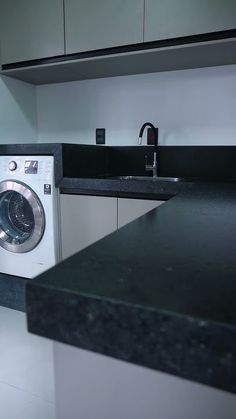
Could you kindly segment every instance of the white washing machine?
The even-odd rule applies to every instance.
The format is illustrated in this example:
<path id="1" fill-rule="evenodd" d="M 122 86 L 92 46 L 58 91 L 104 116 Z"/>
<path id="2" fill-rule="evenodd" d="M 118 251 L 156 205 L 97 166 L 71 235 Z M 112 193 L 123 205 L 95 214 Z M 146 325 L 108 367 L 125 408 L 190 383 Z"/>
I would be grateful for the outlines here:
<path id="1" fill-rule="evenodd" d="M 32 278 L 53 266 L 60 260 L 61 252 L 59 204 L 59 191 L 54 185 L 54 156 L 19 156 L 0 156 L 0 272 L 27 278 Z"/>

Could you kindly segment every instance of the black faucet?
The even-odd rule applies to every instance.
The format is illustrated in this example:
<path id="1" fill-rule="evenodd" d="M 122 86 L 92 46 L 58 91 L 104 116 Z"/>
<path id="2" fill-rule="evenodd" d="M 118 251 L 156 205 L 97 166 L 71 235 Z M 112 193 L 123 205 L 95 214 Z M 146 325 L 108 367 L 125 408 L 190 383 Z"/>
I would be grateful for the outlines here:
<path id="1" fill-rule="evenodd" d="M 148 125 L 152 130 L 154 135 L 154 149 L 153 164 L 151 165 L 147 164 L 147 156 L 145 156 L 145 170 L 147 171 L 151 171 L 151 169 L 153 173 L 153 177 L 157 177 L 157 156 L 158 136 L 158 128 L 155 128 L 153 124 L 149 122 L 147 122 L 142 125 L 142 126 L 139 133 L 139 137 L 138 144 L 141 145 L 142 143 L 142 138 L 144 130 Z"/>
<path id="2" fill-rule="evenodd" d="M 148 125 L 152 130 L 154 135 L 154 146 L 157 147 L 158 143 L 158 138 L 157 131 L 158 133 L 158 128 L 155 128 L 153 124 L 149 122 L 147 122 L 143 124 L 140 130 L 139 135 L 139 145 L 143 144 L 142 143 L 142 138 L 144 130 Z"/>

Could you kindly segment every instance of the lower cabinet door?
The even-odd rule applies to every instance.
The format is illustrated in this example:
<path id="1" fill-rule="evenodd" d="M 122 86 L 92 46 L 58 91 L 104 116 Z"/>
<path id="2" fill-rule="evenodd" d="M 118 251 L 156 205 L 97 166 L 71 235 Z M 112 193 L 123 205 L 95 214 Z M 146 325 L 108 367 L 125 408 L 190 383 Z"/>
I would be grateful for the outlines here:
<path id="1" fill-rule="evenodd" d="M 118 228 L 119 228 L 125 225 L 155 208 L 162 204 L 165 201 L 152 200 L 134 199 L 118 198 Z"/>
<path id="2" fill-rule="evenodd" d="M 117 228 L 117 198 L 92 196 L 72 195 L 61 195 L 61 227 L 62 249 L 62 258 L 64 259 L 79 251 L 116 230 Z"/>

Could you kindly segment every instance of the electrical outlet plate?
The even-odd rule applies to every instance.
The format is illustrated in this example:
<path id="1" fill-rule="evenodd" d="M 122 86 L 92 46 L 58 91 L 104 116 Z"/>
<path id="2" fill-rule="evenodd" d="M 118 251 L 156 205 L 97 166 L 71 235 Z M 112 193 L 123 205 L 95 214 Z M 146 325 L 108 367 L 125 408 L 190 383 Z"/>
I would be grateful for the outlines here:
<path id="1" fill-rule="evenodd" d="M 96 131 L 96 144 L 105 144 L 105 128 L 97 128 Z"/>

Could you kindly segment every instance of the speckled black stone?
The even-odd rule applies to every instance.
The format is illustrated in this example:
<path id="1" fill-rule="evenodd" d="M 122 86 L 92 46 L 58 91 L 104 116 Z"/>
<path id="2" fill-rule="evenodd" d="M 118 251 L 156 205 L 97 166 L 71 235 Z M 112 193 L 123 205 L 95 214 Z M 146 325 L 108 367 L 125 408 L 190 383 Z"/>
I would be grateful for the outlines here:
<path id="1" fill-rule="evenodd" d="M 26 281 L 24 278 L 0 273 L 0 306 L 2 306 L 10 308 L 21 311 L 25 311 L 25 287 Z"/>
<path id="2" fill-rule="evenodd" d="M 62 342 L 162 371 L 232 392 L 236 393 L 236 311 L 235 307 L 236 285 L 236 260 L 235 256 L 236 240 L 236 185 L 217 184 L 193 184 L 191 190 L 182 192 L 151 212 L 68 259 L 27 284 L 26 288 L 28 327 L 31 332 Z"/>
<path id="3" fill-rule="evenodd" d="M 62 193 L 88 193 L 89 188 L 93 194 L 104 194 L 110 196 L 117 195 L 117 182 L 112 185 L 107 178 L 108 183 L 102 182 L 93 188 L 87 181 L 87 187 L 80 185 L 83 178 L 92 178 L 107 177 L 121 175 L 146 175 L 145 166 L 146 159 L 151 164 L 153 160 L 153 146 L 101 146 L 80 144 L 60 143 L 34 143 L 30 144 L 0 144 L 0 155 L 53 155 L 55 168 L 55 185 L 60 188 Z M 161 176 L 198 177 L 205 179 L 210 176 L 213 179 L 219 180 L 226 179 L 236 179 L 236 169 L 235 165 L 236 153 L 236 146 L 160 146 L 158 149 L 158 174 Z M 125 197 L 128 189 L 128 194 L 137 192 L 141 195 L 136 197 L 145 197 L 145 193 L 137 185 L 125 182 L 120 184 L 118 189 L 121 195 Z M 171 190 L 171 186 L 167 187 Z"/>
<path id="4" fill-rule="evenodd" d="M 153 187 L 152 183 L 140 182 L 123 182 L 116 180 L 92 178 L 84 178 L 88 173 L 92 176 L 109 172 L 108 163 L 111 165 L 116 162 L 113 173 L 119 169 L 121 162 L 125 159 L 126 163 L 125 170 L 129 167 L 130 173 L 138 167 L 141 172 L 141 165 L 144 160 L 144 153 L 152 153 L 152 148 L 148 147 L 116 147 L 112 148 L 106 147 L 75 144 L 48 143 L 36 144 L 0 144 L 0 155 L 53 155 L 55 168 L 55 185 L 60 187 L 61 192 L 89 194 L 108 196 L 116 196 L 137 197 L 159 199 L 167 199 L 176 194 L 181 188 L 177 185 L 168 185 L 163 188 L 160 184 L 157 189 Z M 19 310 L 25 311 L 25 279 L 15 276 L 0 274 L 0 305 Z M 134 149 L 136 156 L 130 167 L 130 157 L 133 153 Z M 108 159 L 108 150 L 111 155 L 111 160 Z M 67 178 L 73 174 L 74 178 Z M 156 194 L 158 189 L 159 195 Z"/>
<path id="5" fill-rule="evenodd" d="M 127 198 L 154 199 L 163 200 L 167 200 L 181 192 L 191 190 L 193 182 L 171 182 L 158 179 L 154 181 L 151 177 L 143 180 L 125 180 L 106 178 L 107 179 L 77 178 L 63 178 L 60 184 L 61 193 L 68 194 L 100 195 L 105 196 L 113 196 Z"/>

